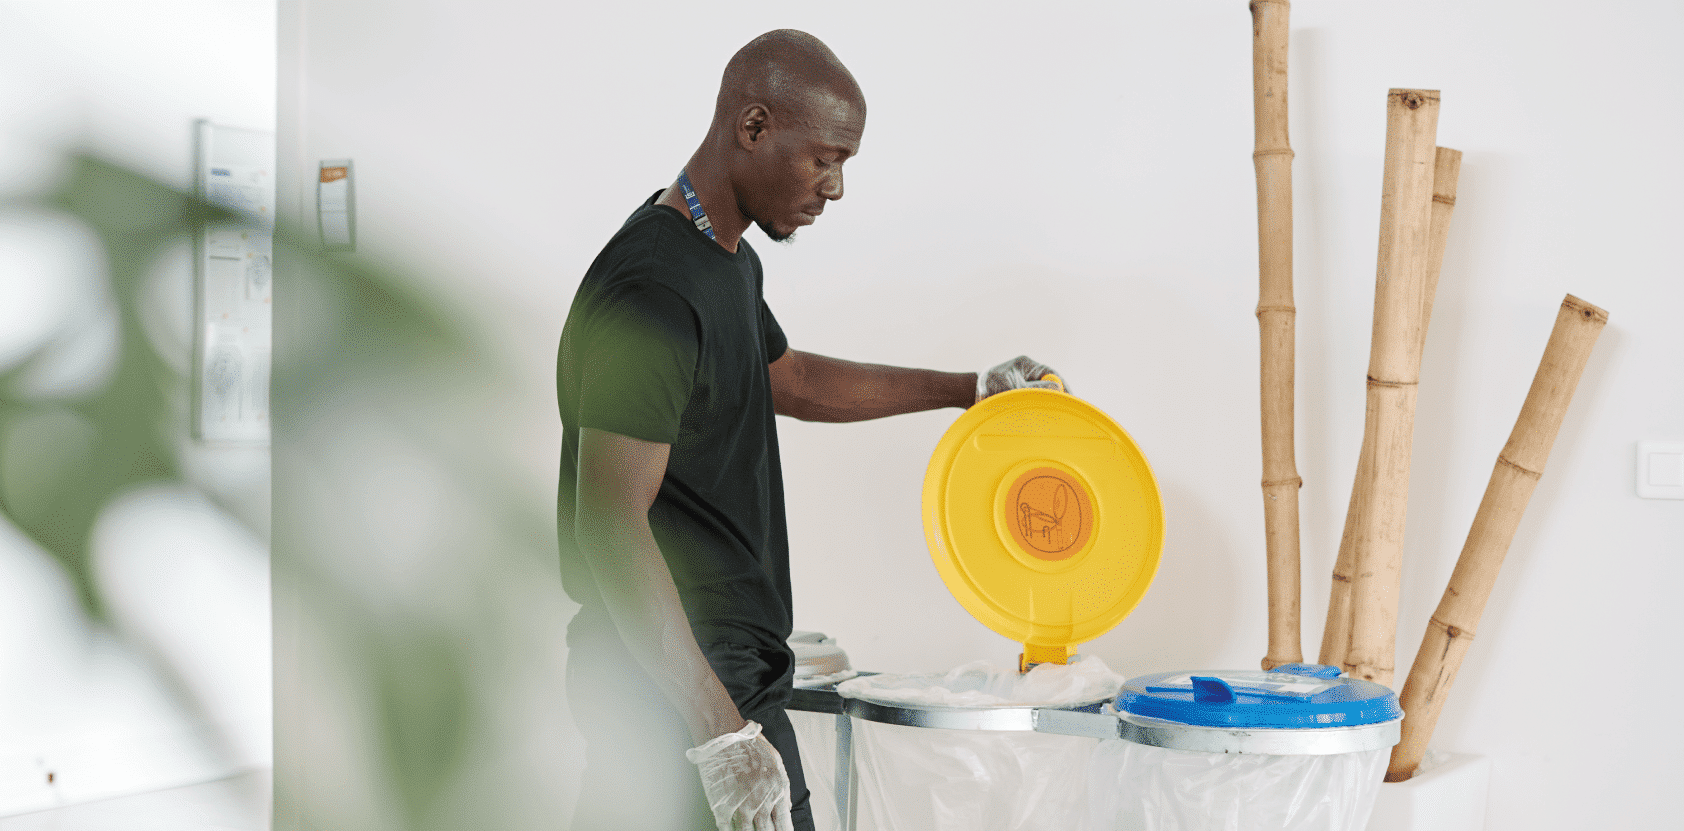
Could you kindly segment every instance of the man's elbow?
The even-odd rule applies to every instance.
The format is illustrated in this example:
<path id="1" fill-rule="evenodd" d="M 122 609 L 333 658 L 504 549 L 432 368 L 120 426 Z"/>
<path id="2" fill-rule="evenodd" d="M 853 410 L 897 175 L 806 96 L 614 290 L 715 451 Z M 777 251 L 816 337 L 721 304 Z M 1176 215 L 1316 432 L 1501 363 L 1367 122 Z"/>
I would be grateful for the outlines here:
<path id="1" fill-rule="evenodd" d="M 814 399 L 791 396 L 781 399 L 774 395 L 774 410 L 776 414 L 807 422 L 822 423 L 843 423 L 855 420 L 850 410 Z"/>
<path id="2" fill-rule="evenodd" d="M 633 525 L 635 511 L 622 501 L 609 498 L 590 498 L 590 494 L 582 492 L 574 519 L 574 536 L 577 546 L 586 559 L 594 564 L 613 558 L 613 552 L 622 551 L 631 544 L 636 535 Z"/>
<path id="3" fill-rule="evenodd" d="M 820 415 L 822 409 L 812 402 L 790 394 L 774 394 L 774 411 L 776 415 L 794 418 L 798 420 L 811 422 L 824 420 Z"/>

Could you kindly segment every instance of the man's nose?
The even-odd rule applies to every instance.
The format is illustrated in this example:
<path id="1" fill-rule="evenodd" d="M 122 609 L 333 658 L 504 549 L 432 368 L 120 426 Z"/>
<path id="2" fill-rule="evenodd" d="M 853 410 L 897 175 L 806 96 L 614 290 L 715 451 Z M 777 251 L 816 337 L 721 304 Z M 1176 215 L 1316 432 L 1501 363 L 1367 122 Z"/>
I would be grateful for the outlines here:
<path id="1" fill-rule="evenodd" d="M 818 192 L 822 197 L 832 201 L 841 199 L 844 193 L 842 169 L 838 166 L 826 174 L 820 184 Z"/>

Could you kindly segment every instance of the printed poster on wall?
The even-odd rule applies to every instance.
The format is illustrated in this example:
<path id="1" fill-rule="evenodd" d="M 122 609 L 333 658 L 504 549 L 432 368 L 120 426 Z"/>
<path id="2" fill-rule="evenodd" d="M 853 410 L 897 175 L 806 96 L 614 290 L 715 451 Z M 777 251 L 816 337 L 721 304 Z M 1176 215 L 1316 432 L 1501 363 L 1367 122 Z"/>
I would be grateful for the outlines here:
<path id="1" fill-rule="evenodd" d="M 226 127 L 204 121 L 198 122 L 197 187 L 204 199 L 247 216 L 247 223 L 204 227 L 196 240 L 197 323 L 193 387 L 193 437 L 209 443 L 264 444 L 269 440 L 269 386 L 271 344 L 273 251 L 272 244 L 275 210 L 274 133 Z"/>

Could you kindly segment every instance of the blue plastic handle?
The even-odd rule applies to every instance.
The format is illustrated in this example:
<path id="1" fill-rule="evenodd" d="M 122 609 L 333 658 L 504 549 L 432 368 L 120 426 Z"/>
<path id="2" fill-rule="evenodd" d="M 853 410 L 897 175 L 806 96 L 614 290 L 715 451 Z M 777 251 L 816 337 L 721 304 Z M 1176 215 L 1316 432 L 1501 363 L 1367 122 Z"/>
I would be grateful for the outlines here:
<path id="1" fill-rule="evenodd" d="M 1192 676 L 1190 680 L 1193 688 L 1195 702 L 1209 704 L 1229 704 L 1234 702 L 1235 694 L 1231 686 L 1221 678 L 1205 676 Z"/>

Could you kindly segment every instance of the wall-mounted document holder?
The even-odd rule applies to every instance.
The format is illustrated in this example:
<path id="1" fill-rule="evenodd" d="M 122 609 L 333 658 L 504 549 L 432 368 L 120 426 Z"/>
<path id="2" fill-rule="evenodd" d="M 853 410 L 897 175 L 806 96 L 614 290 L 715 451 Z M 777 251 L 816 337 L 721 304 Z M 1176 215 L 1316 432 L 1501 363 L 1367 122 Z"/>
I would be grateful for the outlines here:
<path id="1" fill-rule="evenodd" d="M 318 197 L 317 213 L 323 249 L 330 251 L 351 251 L 355 249 L 354 189 L 352 173 L 352 162 L 348 160 L 322 160 L 320 164 L 317 193 Z"/>
<path id="2" fill-rule="evenodd" d="M 192 436 L 210 443 L 267 444 L 270 435 L 269 404 L 272 305 L 273 237 L 275 210 L 275 141 L 273 133 L 226 127 L 199 120 L 196 125 L 195 184 L 199 197 L 243 215 L 245 221 L 204 226 L 195 235 L 195 336 L 192 387 Z"/>

